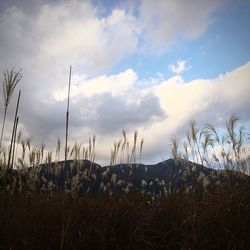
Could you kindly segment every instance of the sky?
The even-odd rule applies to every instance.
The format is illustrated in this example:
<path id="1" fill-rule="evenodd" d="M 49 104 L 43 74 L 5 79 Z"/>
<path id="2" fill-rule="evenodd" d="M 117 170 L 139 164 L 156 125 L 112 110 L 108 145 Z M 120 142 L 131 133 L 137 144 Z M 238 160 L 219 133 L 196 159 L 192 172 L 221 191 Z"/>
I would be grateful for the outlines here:
<path id="1" fill-rule="evenodd" d="M 22 90 L 19 115 L 19 128 L 25 136 L 32 137 L 32 145 L 46 144 L 48 149 L 54 150 L 59 137 L 64 144 L 65 138 L 65 120 L 67 101 L 67 92 L 70 64 L 72 70 L 69 130 L 69 142 L 72 146 L 76 142 L 86 145 L 90 136 L 96 135 L 96 161 L 101 164 L 108 164 L 113 143 L 122 139 L 122 131 L 125 130 L 132 144 L 134 131 L 138 130 L 138 139 L 144 138 L 142 163 L 155 163 L 170 157 L 170 145 L 172 136 L 183 137 L 190 121 L 195 119 L 199 126 L 210 123 L 219 128 L 224 126 L 226 120 L 234 113 L 240 118 L 241 123 L 250 131 L 250 28 L 250 1 L 246 0 L 233 1 L 229 0 L 154 0 L 123 1 L 105 0 L 69 0 L 36 0 L 0 0 L 0 73 L 9 68 L 22 69 L 22 79 L 17 86 L 8 110 L 3 144 L 7 147 L 10 140 L 18 89 Z M 0 123 L 3 117 L 3 93 L 0 89 Z"/>

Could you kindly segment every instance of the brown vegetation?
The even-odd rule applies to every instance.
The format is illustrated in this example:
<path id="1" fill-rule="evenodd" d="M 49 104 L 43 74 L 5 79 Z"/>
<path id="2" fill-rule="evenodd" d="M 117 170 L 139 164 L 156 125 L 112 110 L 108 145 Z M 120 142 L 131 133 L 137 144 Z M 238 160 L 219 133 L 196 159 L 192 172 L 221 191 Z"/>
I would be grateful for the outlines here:
<path id="1" fill-rule="evenodd" d="M 10 195 L 6 193 L 1 193 L 0 214 L 0 223 L 1 227 L 0 238 L 1 249 L 113 249 L 249 249 L 250 245 L 249 231 L 250 221 L 250 188 L 249 183 L 237 189 L 231 189 L 215 190 L 199 200 L 191 195 L 182 194 L 170 195 L 166 198 L 161 200 L 154 200 L 150 197 L 137 193 L 131 193 L 127 195 L 109 197 L 105 195 L 90 197 L 83 194 L 77 194 L 71 195 L 63 193 L 52 194 L 48 193 L 24 193 L 16 195 Z"/>

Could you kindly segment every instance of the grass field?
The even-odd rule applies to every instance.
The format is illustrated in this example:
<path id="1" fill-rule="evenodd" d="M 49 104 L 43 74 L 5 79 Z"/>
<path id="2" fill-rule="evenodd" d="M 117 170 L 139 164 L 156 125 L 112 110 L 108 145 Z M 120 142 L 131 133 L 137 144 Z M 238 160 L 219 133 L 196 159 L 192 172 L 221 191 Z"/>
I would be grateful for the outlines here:
<path id="1" fill-rule="evenodd" d="M 132 193 L 122 196 L 109 196 L 104 194 L 96 197 L 92 197 L 81 194 L 73 194 L 59 193 L 55 194 L 34 192 L 11 195 L 1 193 L 0 214 L 0 223 L 1 227 L 0 238 L 1 249 L 249 249 L 250 245 L 249 229 L 250 223 L 250 185 L 247 183 L 237 189 L 221 189 L 205 195 L 199 200 L 192 196 L 183 194 L 171 195 L 164 199 L 158 200 L 153 200 L 148 196 L 137 193 Z"/>

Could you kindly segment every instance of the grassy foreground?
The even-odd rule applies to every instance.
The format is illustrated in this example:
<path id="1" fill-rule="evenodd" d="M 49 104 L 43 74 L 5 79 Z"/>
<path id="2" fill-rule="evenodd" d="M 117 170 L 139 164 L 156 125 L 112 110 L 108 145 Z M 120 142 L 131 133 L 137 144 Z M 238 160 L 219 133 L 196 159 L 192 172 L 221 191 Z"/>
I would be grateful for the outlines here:
<path id="1" fill-rule="evenodd" d="M 172 194 L 161 200 L 156 200 L 138 193 L 132 193 L 122 196 L 110 196 L 103 194 L 96 197 L 91 197 L 84 194 L 48 193 L 40 193 L 32 192 L 13 195 L 5 193 L 0 193 L 0 223 L 1 227 L 0 234 L 0 249 L 117 249 L 250 249 L 250 239 L 249 235 L 250 219 L 250 184 L 246 183 L 240 187 L 232 189 L 218 189 L 204 195 L 202 199 L 197 199 L 192 195 Z"/>

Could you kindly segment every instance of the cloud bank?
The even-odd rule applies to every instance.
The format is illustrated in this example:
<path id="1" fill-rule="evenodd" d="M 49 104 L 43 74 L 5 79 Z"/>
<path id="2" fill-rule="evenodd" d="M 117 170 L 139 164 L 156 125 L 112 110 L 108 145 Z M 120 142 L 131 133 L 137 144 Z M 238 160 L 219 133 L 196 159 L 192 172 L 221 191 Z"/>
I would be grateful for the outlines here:
<path id="1" fill-rule="evenodd" d="M 34 145 L 44 141 L 51 149 L 56 143 L 57 137 L 64 138 L 65 116 L 69 65 L 73 65 L 72 85 L 70 109 L 70 142 L 87 143 L 89 135 L 97 135 L 97 161 L 108 163 L 111 148 L 115 140 L 119 139 L 124 128 L 132 140 L 134 130 L 139 130 L 139 136 L 145 139 L 143 158 L 144 162 L 154 162 L 168 157 L 170 138 L 177 133 L 182 134 L 190 119 L 197 119 L 201 123 L 213 121 L 219 127 L 231 113 L 237 113 L 244 122 L 249 122 L 249 82 L 250 62 L 215 79 L 202 79 L 186 82 L 180 75 L 187 67 L 186 62 L 180 60 L 170 68 L 177 75 L 167 80 L 164 76 L 146 79 L 140 79 L 137 72 L 131 68 L 114 73 L 110 73 L 115 66 L 132 55 L 159 53 L 169 50 L 179 39 L 193 40 L 205 32 L 209 25 L 215 21 L 214 14 L 220 7 L 219 1 L 176 1 L 155 1 L 143 0 L 130 6 L 120 5 L 103 14 L 101 6 L 94 5 L 91 1 L 58 1 L 54 2 L 44 1 L 12 1 L 1 14 L 0 29 L 0 72 L 12 66 L 22 68 L 23 78 L 18 87 L 22 89 L 20 112 L 20 126 L 25 134 L 33 137 Z M 8 114 L 4 142 L 7 147 L 10 138 L 16 95 L 14 95 Z M 2 92 L 0 103 L 2 109 Z"/>

